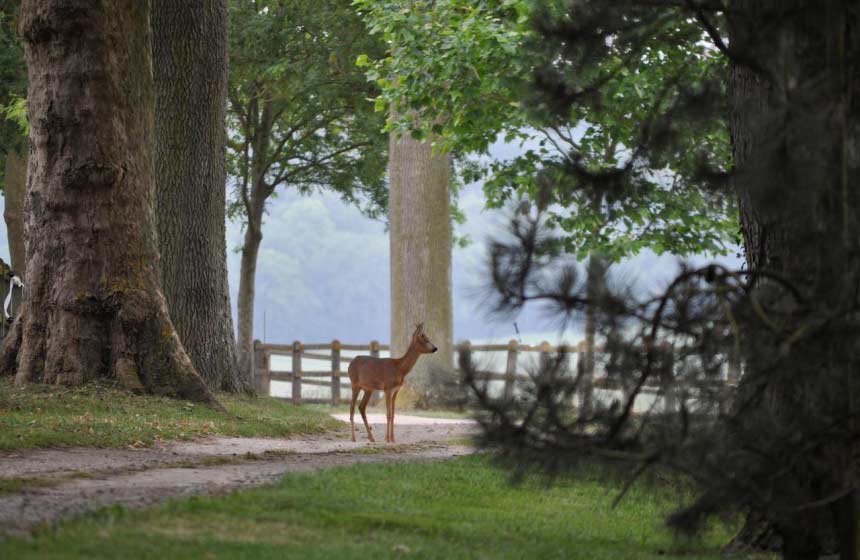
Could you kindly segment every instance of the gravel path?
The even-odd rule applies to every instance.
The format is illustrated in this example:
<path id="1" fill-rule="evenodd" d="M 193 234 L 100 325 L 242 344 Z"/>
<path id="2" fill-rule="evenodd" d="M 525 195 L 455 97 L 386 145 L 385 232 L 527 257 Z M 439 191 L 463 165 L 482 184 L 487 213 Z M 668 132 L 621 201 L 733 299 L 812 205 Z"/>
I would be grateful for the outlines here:
<path id="1" fill-rule="evenodd" d="M 149 449 L 106 449 L 84 448 L 31 450 L 0 452 L 0 478 L 35 477 L 35 483 L 20 493 L 0 495 L 0 533 L 23 533 L 41 524 L 116 504 L 134 507 L 149 505 L 177 496 L 222 494 L 238 489 L 272 483 L 285 473 L 310 471 L 339 466 L 368 463 L 442 460 L 471 453 L 471 448 L 461 441 L 476 431 L 471 421 L 454 421 L 398 416 L 396 433 L 398 445 L 368 443 L 362 426 L 356 443 L 350 442 L 348 429 L 318 436 L 292 439 L 235 438 L 214 437 L 195 442 L 171 442 Z M 384 435 L 384 420 L 368 415 L 375 433 Z"/>

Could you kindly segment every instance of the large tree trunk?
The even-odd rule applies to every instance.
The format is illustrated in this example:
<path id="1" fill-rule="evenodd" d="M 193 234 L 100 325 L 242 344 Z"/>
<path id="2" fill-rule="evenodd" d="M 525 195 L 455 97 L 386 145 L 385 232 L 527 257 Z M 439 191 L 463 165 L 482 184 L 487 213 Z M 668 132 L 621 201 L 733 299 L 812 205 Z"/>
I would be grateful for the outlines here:
<path id="1" fill-rule="evenodd" d="M 150 3 L 146 0 L 82 0 L 71 3 L 64 0 L 24 0 L 19 28 L 23 37 L 29 77 L 28 101 L 31 126 L 31 144 L 25 217 L 28 286 L 21 315 L 4 343 L 2 369 L 12 372 L 17 366 L 16 383 L 37 382 L 77 385 L 98 378 L 112 378 L 128 388 L 212 403 L 216 402 L 191 363 L 170 320 L 160 286 L 155 219 L 152 145 L 154 101 L 151 72 Z"/>
<path id="2" fill-rule="evenodd" d="M 9 250 L 12 270 L 23 278 L 26 263 L 25 256 L 24 238 L 23 207 L 26 188 L 27 160 L 27 152 L 25 147 L 22 151 L 12 150 L 6 156 L 4 206 L 4 219 L 6 224 Z"/>
<path id="3" fill-rule="evenodd" d="M 211 390 L 251 391 L 250 379 L 238 368 L 227 277 L 225 226 L 225 151 L 226 135 L 225 120 L 227 81 L 227 0 L 154 0 L 152 17 L 154 77 L 156 99 L 155 132 L 156 208 L 163 288 L 171 319 L 193 363 Z"/>
<path id="4" fill-rule="evenodd" d="M 735 0 L 729 21 L 730 43 L 734 51 L 746 53 L 760 67 L 770 71 L 770 80 L 744 62 L 734 62 L 730 82 L 732 109 L 730 120 L 741 226 L 750 278 L 763 299 L 777 293 L 761 273 L 775 273 L 804 295 L 810 306 L 794 326 L 789 321 L 794 308 L 786 307 L 785 330 L 805 328 L 802 322 L 830 314 L 845 305 L 856 290 L 855 243 L 858 231 L 858 205 L 854 172 L 860 162 L 860 115 L 856 107 L 860 84 L 845 79 L 845 47 L 854 43 L 857 27 L 846 25 L 845 5 L 833 0 L 816 4 L 782 0 Z M 858 541 L 856 492 L 851 492 L 830 507 L 802 510 L 773 519 L 753 510 L 734 545 L 768 548 L 781 547 L 784 558 L 816 558 L 824 550 L 842 552 L 841 558 L 857 558 Z M 798 402 L 814 402 L 816 375 L 851 368 L 856 343 L 836 335 L 822 342 L 810 353 L 815 363 L 791 386 L 767 384 L 766 414 L 789 425 L 792 419 L 803 418 Z M 739 389 L 755 385 L 768 370 L 760 364 L 771 359 L 762 348 L 748 348 L 746 375 Z M 842 445 L 840 449 L 822 448 L 818 460 L 851 464 L 852 449 Z M 857 332 L 856 318 L 840 318 L 841 332 Z M 811 487 L 812 495 L 831 492 L 826 488 Z M 845 386 L 843 392 L 850 401 L 852 388 Z M 856 480 L 855 473 L 845 473 L 846 480 Z"/>
<path id="5" fill-rule="evenodd" d="M 391 328 L 391 356 L 401 356 L 406 350 L 416 323 L 425 323 L 425 331 L 440 351 L 420 359 L 407 380 L 407 385 L 417 392 L 418 404 L 426 406 L 445 399 L 445 384 L 452 380 L 453 361 L 451 272 L 452 230 L 450 211 L 449 179 L 451 162 L 448 154 L 433 153 L 430 142 L 417 141 L 409 135 L 391 136 L 389 154 L 390 196 Z"/>

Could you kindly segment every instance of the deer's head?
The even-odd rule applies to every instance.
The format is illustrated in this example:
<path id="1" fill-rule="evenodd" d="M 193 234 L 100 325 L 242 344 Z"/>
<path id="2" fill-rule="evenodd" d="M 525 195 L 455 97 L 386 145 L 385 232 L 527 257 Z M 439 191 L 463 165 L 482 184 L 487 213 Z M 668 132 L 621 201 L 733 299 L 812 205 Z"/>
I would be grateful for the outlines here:
<path id="1" fill-rule="evenodd" d="M 411 341 L 411 346 L 416 347 L 419 353 L 435 353 L 438 349 L 430 340 L 428 336 L 424 332 L 423 327 L 423 323 L 418 323 L 413 333 Z"/>

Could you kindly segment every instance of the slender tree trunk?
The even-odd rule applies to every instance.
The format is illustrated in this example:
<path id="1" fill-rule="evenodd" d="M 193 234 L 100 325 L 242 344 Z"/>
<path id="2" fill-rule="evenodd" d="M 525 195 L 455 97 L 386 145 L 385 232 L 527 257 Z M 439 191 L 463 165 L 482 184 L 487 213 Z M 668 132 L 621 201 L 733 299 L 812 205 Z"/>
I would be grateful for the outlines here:
<path id="1" fill-rule="evenodd" d="M 192 361 L 210 389 L 234 392 L 251 390 L 250 378 L 238 368 L 227 277 L 225 226 L 225 151 L 226 135 L 225 120 L 227 81 L 227 0 L 154 0 L 152 17 L 154 77 L 156 98 L 155 127 L 156 208 L 163 289 L 172 321 Z"/>
<path id="2" fill-rule="evenodd" d="M 246 230 L 242 249 L 239 288 L 238 295 L 238 340 L 237 345 L 240 369 L 244 372 L 251 372 L 253 365 L 253 334 L 256 267 L 262 236 L 260 231 L 249 226 Z"/>
<path id="3" fill-rule="evenodd" d="M 23 208 L 26 185 L 27 163 L 27 149 L 9 151 L 6 157 L 4 205 L 4 217 L 7 229 L 8 243 L 10 253 L 12 270 L 23 278 L 26 265 L 24 242 Z"/>
<path id="4" fill-rule="evenodd" d="M 418 141 L 407 135 L 396 137 L 392 134 L 389 153 L 390 193 L 391 324 L 391 355 L 398 356 L 405 352 L 416 323 L 425 323 L 425 331 L 440 351 L 418 361 L 408 379 L 408 385 L 418 393 L 418 405 L 429 405 L 444 398 L 445 383 L 452 380 L 453 356 L 451 273 L 452 231 L 449 188 L 450 158 L 448 154 L 433 154 L 430 142 Z"/>
<path id="5" fill-rule="evenodd" d="M 253 335 L 256 268 L 260 245 L 262 240 L 262 222 L 266 202 L 274 188 L 266 183 L 265 177 L 268 166 L 267 160 L 274 120 L 274 109 L 271 99 L 264 99 L 264 92 L 260 88 L 252 99 L 250 112 L 253 123 L 251 127 L 254 137 L 252 158 L 248 180 L 249 188 L 244 192 L 247 223 L 242 252 L 238 298 L 238 316 L 237 349 L 240 370 L 251 379 L 253 366 Z"/>
<path id="6" fill-rule="evenodd" d="M 597 326 L 598 322 L 597 312 L 605 296 L 606 276 L 609 264 L 606 260 L 597 255 L 590 255 L 586 271 L 587 277 L 587 297 L 590 302 L 586 309 L 585 326 L 585 336 L 586 348 L 584 357 L 585 361 L 583 371 L 586 377 L 581 382 L 584 388 L 582 406 L 582 414 L 588 417 L 593 411 L 593 377 L 595 366 L 595 350 Z"/>
<path id="7" fill-rule="evenodd" d="M 23 38 L 29 77 L 28 99 L 31 125 L 31 144 L 25 217 L 28 286 L 21 315 L 4 343 L 2 369 L 16 372 L 16 383 L 37 382 L 77 385 L 97 378 L 113 378 L 127 388 L 217 404 L 189 359 L 170 320 L 160 285 L 154 208 L 153 145 L 154 102 L 151 72 L 150 2 L 146 0 L 82 0 L 70 3 L 64 0 L 24 0 L 19 28 Z"/>

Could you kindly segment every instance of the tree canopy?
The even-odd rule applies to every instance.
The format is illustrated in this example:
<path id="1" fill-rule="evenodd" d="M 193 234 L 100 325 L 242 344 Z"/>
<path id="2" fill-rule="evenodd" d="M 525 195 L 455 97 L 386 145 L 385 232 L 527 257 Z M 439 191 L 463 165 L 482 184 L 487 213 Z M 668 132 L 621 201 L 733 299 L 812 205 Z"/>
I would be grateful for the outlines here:
<path id="1" fill-rule="evenodd" d="M 348 2 L 337 0 L 283 2 L 275 0 L 258 0 L 253 2 L 230 2 L 230 80 L 228 98 L 228 173 L 234 180 L 233 196 L 229 206 L 229 216 L 247 220 L 249 198 L 256 165 L 267 196 L 283 185 L 308 193 L 320 188 L 330 189 L 340 194 L 345 201 L 359 205 L 368 215 L 376 216 L 386 205 L 386 191 L 383 178 L 385 166 L 385 139 L 381 132 L 383 120 L 365 100 L 377 93 L 355 68 L 354 62 L 359 53 L 380 53 L 378 40 L 369 37 Z"/>
<path id="2" fill-rule="evenodd" d="M 535 72 L 557 56 L 535 31 L 533 3 L 523 0 L 485 0 L 478 2 L 414 0 L 407 2 L 356 0 L 372 32 L 381 35 L 391 47 L 388 57 L 361 56 L 356 60 L 383 91 L 375 101 L 378 111 L 390 105 L 409 108 L 387 124 L 390 130 L 408 130 L 415 134 L 438 133 L 441 145 L 461 155 L 484 154 L 497 138 L 521 143 L 523 153 L 509 161 L 471 162 L 462 168 L 465 181 L 484 179 L 489 207 L 500 207 L 523 196 L 549 210 L 548 222 L 566 232 L 564 249 L 581 257 L 595 252 L 618 260 L 644 248 L 681 254 L 726 252 L 737 240 L 736 210 L 733 199 L 703 189 L 703 169 L 709 174 L 728 170 L 729 142 L 725 121 L 713 118 L 703 119 L 684 131 L 684 142 L 645 155 L 633 151 L 644 135 L 659 136 L 667 131 L 656 129 L 650 114 L 655 101 L 679 111 L 694 108 L 676 106 L 681 98 L 678 81 L 679 74 L 692 77 L 684 87 L 705 87 L 713 73 L 726 66 L 723 58 L 708 43 L 687 40 L 692 36 L 704 37 L 694 23 L 680 19 L 666 26 L 670 31 L 643 37 L 635 49 L 622 42 L 604 45 L 605 57 L 580 70 L 575 82 L 559 86 L 574 91 L 589 83 L 601 84 L 599 97 L 593 88 L 579 92 L 592 100 L 557 112 L 535 103 L 529 89 L 534 80 L 549 79 Z M 581 183 L 598 176 L 605 178 L 603 191 L 585 193 Z M 585 174 L 566 173 L 573 167 Z M 635 69 L 628 63 L 635 57 Z"/>
<path id="3" fill-rule="evenodd" d="M 298 1 L 257 0 L 253 2 L 232 2 L 230 8 L 227 168 L 234 192 L 228 203 L 228 216 L 242 220 L 245 226 L 238 300 L 238 349 L 240 369 L 250 371 L 251 363 L 255 274 L 267 201 L 280 188 L 292 188 L 306 194 L 322 188 L 337 192 L 345 202 L 358 205 L 366 215 L 377 216 L 387 207 L 387 191 L 384 178 L 386 162 L 386 136 L 382 131 L 384 120 L 366 99 L 377 94 L 374 86 L 366 81 L 354 62 L 360 53 L 381 53 L 381 44 L 367 32 L 348 0 Z"/>

